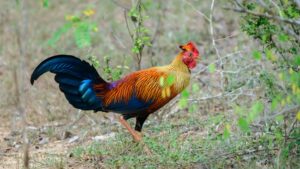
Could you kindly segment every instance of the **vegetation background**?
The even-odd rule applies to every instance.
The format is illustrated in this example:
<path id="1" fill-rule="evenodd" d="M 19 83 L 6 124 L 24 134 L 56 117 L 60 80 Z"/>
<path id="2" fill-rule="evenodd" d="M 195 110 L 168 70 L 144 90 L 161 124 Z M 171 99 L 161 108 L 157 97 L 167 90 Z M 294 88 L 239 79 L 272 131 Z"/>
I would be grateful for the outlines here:
<path id="1" fill-rule="evenodd" d="M 0 167 L 5 168 L 299 168 L 300 138 L 299 122 L 300 118 L 300 57 L 299 53 L 300 29 L 300 0 L 217 0 L 174 0 L 170 1 L 158 0 L 154 1 L 146 0 L 71 0 L 67 1 L 57 0 L 20 0 L 8 1 L 0 0 Z M 46 74 L 32 87 L 29 82 L 30 75 L 37 64 L 47 57 L 57 54 L 71 54 L 90 61 L 107 80 L 116 80 L 126 74 L 141 68 L 168 64 L 180 50 L 178 46 L 192 40 L 198 45 L 202 59 L 192 74 L 192 80 L 189 88 L 169 104 L 151 116 L 144 126 L 144 141 L 153 154 L 148 156 L 141 145 L 133 143 L 131 138 L 117 121 L 114 114 L 86 112 L 79 111 L 71 107 L 60 92 L 52 74 Z"/>

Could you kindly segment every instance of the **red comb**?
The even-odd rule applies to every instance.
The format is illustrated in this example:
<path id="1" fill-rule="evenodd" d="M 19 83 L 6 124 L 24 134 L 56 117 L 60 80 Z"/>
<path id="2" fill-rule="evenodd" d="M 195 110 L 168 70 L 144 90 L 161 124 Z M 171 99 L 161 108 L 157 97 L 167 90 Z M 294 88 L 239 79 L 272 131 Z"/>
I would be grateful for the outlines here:
<path id="1" fill-rule="evenodd" d="M 195 54 L 196 52 L 196 55 L 199 55 L 199 51 L 198 51 L 197 47 L 194 42 L 190 41 L 189 43 L 188 41 L 187 47 L 188 45 Z"/>

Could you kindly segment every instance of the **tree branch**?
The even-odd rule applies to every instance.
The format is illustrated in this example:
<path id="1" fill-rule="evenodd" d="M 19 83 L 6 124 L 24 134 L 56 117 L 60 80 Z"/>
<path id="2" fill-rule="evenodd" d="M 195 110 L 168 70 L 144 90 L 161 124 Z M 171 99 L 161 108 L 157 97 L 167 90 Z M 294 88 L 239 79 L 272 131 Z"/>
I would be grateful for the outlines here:
<path id="1" fill-rule="evenodd" d="M 223 7 L 223 9 L 230 10 L 241 13 L 245 13 L 256 16 L 265 17 L 269 19 L 272 19 L 277 21 L 282 22 L 288 23 L 294 25 L 300 25 L 300 19 L 298 20 L 289 19 L 276 16 L 273 16 L 266 13 L 265 14 L 261 13 L 254 12 L 246 9 L 241 8 L 237 8 Z"/>

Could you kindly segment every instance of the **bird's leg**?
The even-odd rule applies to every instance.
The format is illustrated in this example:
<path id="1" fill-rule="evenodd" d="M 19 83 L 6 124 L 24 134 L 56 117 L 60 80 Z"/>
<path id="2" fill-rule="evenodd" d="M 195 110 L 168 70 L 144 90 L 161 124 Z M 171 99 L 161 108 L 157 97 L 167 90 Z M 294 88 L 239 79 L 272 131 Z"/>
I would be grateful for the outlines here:
<path id="1" fill-rule="evenodd" d="M 136 122 L 135 129 L 136 133 L 138 133 L 141 137 L 142 135 L 141 131 L 143 126 L 143 125 L 149 114 L 147 114 L 143 116 L 139 116 L 136 118 Z M 151 156 L 152 154 L 151 150 L 150 149 L 145 143 L 143 146 L 143 148 L 147 155 Z"/>
<path id="2" fill-rule="evenodd" d="M 131 127 L 124 118 L 123 116 L 119 116 L 119 121 L 129 132 L 132 136 L 135 142 L 140 142 L 142 138 L 140 134 L 139 134 L 131 128 Z"/>
<path id="3" fill-rule="evenodd" d="M 141 130 L 142 130 L 143 125 L 145 121 L 149 115 L 150 114 L 147 114 L 143 116 L 138 116 L 136 119 L 135 131 L 140 135 L 142 136 Z"/>
<path id="4" fill-rule="evenodd" d="M 146 154 L 151 156 L 152 154 L 151 150 L 143 143 L 142 138 L 141 130 L 143 123 L 146 120 L 142 120 L 142 123 L 139 123 L 141 119 L 137 118 L 137 122 L 135 128 L 137 130 L 133 130 L 131 127 L 124 118 L 123 116 L 119 116 L 119 121 L 129 132 L 132 136 L 135 142 L 141 143 L 143 144 L 143 148 L 146 153 Z M 146 116 L 145 119 L 147 118 Z"/>

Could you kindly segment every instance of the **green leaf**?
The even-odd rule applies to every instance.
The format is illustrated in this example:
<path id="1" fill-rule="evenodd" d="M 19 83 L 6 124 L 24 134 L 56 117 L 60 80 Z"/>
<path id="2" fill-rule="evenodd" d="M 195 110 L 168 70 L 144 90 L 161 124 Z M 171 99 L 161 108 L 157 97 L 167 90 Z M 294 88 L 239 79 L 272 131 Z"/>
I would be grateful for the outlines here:
<path id="1" fill-rule="evenodd" d="M 47 41 L 48 44 L 53 47 L 54 46 L 55 46 L 58 41 L 64 33 L 65 33 L 69 30 L 70 30 L 72 25 L 69 23 L 67 23 L 65 24 L 56 31 L 55 32 L 51 38 Z"/>
<path id="2" fill-rule="evenodd" d="M 278 40 L 282 42 L 286 42 L 288 40 L 288 36 L 285 34 L 279 34 L 278 39 Z"/>
<path id="3" fill-rule="evenodd" d="M 246 6 L 248 10 L 254 10 L 256 8 L 256 4 L 254 3 L 248 3 Z"/>
<path id="4" fill-rule="evenodd" d="M 266 56 L 267 59 L 272 61 L 276 61 L 276 57 L 272 52 L 271 50 L 266 48 L 265 52 Z"/>
<path id="5" fill-rule="evenodd" d="M 266 57 L 268 60 L 272 60 L 272 54 L 271 50 L 267 49 L 265 50 L 266 56 Z"/>
<path id="6" fill-rule="evenodd" d="M 274 111 L 277 107 L 279 103 L 279 100 L 277 98 L 273 98 L 271 104 L 271 110 Z"/>
<path id="7" fill-rule="evenodd" d="M 49 6 L 49 0 L 43 0 L 43 6 L 44 8 L 48 8 Z"/>
<path id="8" fill-rule="evenodd" d="M 92 64 L 95 68 L 99 68 L 100 67 L 100 63 L 96 56 L 89 56 L 88 59 L 89 60 L 93 63 Z"/>
<path id="9" fill-rule="evenodd" d="M 197 93 L 200 89 L 199 85 L 194 83 L 192 86 L 192 92 L 196 93 L 196 91 Z"/>
<path id="10" fill-rule="evenodd" d="M 208 70 L 210 73 L 214 73 L 216 69 L 216 67 L 214 63 L 212 63 L 208 65 Z"/>
<path id="11" fill-rule="evenodd" d="M 276 121 L 281 122 L 284 120 L 284 116 L 283 115 L 280 115 L 276 116 L 275 120 L 276 118 Z"/>
<path id="12" fill-rule="evenodd" d="M 89 25 L 87 23 L 83 22 L 81 23 L 76 27 L 74 32 L 73 34 L 75 39 L 76 45 L 80 48 L 91 46 L 91 39 Z"/>
<path id="13" fill-rule="evenodd" d="M 299 112 L 297 112 L 296 118 L 299 122 L 300 120 L 300 110 Z"/>
<path id="14" fill-rule="evenodd" d="M 189 96 L 189 92 L 187 90 L 183 90 L 182 93 L 182 97 L 184 98 L 188 98 Z"/>
<path id="15" fill-rule="evenodd" d="M 19 6 L 20 4 L 20 0 L 15 0 L 17 5 Z"/>
<path id="16" fill-rule="evenodd" d="M 138 16 L 138 10 L 137 12 L 136 8 L 133 7 L 133 9 L 132 7 L 128 13 L 128 16 L 137 18 Z"/>
<path id="17" fill-rule="evenodd" d="M 290 76 L 290 82 L 296 84 L 298 84 L 300 81 L 300 72 L 298 72 L 290 71 L 292 72 Z"/>
<path id="18" fill-rule="evenodd" d="M 250 123 L 256 118 L 257 118 L 260 113 L 263 112 L 264 108 L 264 106 L 262 102 L 256 101 L 258 102 L 255 102 L 252 106 L 249 114 L 247 118 L 248 122 Z"/>
<path id="19" fill-rule="evenodd" d="M 262 57 L 260 52 L 256 50 L 254 52 L 253 50 L 252 56 L 253 54 L 253 58 L 257 59 L 255 60 L 260 60 L 261 58 Z"/>
<path id="20" fill-rule="evenodd" d="M 300 64 L 300 55 L 298 55 L 294 57 L 294 61 L 293 61 L 295 65 L 299 66 Z"/>
<path id="21" fill-rule="evenodd" d="M 197 109 L 197 105 L 195 104 L 191 104 L 193 105 L 189 106 L 189 110 L 187 110 L 191 113 L 195 112 Z"/>
<path id="22" fill-rule="evenodd" d="M 138 46 L 135 45 L 134 47 L 133 45 L 132 52 L 137 54 L 138 52 L 139 54 L 139 50 Z"/>
<path id="23" fill-rule="evenodd" d="M 79 16 L 73 15 L 66 15 L 65 18 L 68 22 L 75 23 L 80 23 L 81 22 L 81 18 Z"/>
<path id="24" fill-rule="evenodd" d="M 237 105 L 234 107 L 234 111 L 237 115 L 241 116 L 244 115 L 245 110 L 243 109 L 245 108 Z"/>
<path id="25" fill-rule="evenodd" d="M 238 120 L 238 124 L 240 128 L 243 132 L 248 132 L 250 130 L 248 122 L 243 118 L 239 118 Z"/>
<path id="26" fill-rule="evenodd" d="M 175 82 L 175 76 L 173 75 L 169 75 L 166 80 L 167 81 L 167 85 L 170 86 Z"/>
<path id="27" fill-rule="evenodd" d="M 231 128 L 229 124 L 226 124 L 224 128 L 223 137 L 224 139 L 228 139 L 230 136 L 230 128 Z"/>
<path id="28" fill-rule="evenodd" d="M 188 103 L 188 100 L 185 98 L 180 98 L 179 102 L 179 106 L 180 108 L 184 108 L 187 107 Z"/>
<path id="29" fill-rule="evenodd" d="M 121 77 L 122 71 L 119 69 L 114 69 L 112 73 L 112 79 L 115 81 L 120 79 Z"/>
<path id="30" fill-rule="evenodd" d="M 279 11 L 279 15 L 280 17 L 284 17 L 284 11 L 280 10 Z"/>

